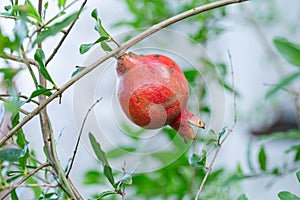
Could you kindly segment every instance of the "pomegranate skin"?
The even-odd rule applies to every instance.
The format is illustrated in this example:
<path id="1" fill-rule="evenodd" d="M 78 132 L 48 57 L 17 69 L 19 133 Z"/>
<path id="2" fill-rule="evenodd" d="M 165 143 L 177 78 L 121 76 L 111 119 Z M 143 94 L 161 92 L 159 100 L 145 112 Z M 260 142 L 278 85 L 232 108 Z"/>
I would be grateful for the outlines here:
<path id="1" fill-rule="evenodd" d="M 181 136 L 186 136 L 190 138 L 195 138 L 192 128 L 184 129 L 183 130 L 180 124 L 189 126 L 188 121 L 192 115 L 188 110 L 186 106 L 189 94 L 188 84 L 182 71 L 178 65 L 171 59 L 165 56 L 157 54 L 141 55 L 137 55 L 133 53 L 128 53 L 118 58 L 117 67 L 117 72 L 119 80 L 117 92 L 120 104 L 125 114 L 131 121 L 140 126 L 147 129 L 155 129 L 160 128 L 166 125 L 169 125 L 179 132 Z M 189 113 L 191 114 L 182 114 L 180 113 Z M 197 122 L 199 126 L 201 122 Z"/>

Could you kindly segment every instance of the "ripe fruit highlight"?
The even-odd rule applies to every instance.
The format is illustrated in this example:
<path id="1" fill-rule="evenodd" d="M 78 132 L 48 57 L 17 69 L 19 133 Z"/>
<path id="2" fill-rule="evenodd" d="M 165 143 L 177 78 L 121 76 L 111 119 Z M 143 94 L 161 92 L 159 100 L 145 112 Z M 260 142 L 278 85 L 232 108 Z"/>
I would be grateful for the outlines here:
<path id="1" fill-rule="evenodd" d="M 190 124 L 194 125 L 200 128 L 204 128 L 204 122 L 190 112 L 187 107 L 189 92 L 188 84 L 182 71 L 178 65 L 171 59 L 163 55 L 156 54 L 142 55 L 137 55 L 133 53 L 128 53 L 118 58 L 117 67 L 117 72 L 119 80 L 118 89 L 118 96 L 120 104 L 127 117 L 136 124 L 147 129 L 155 129 L 160 128 L 166 125 L 169 125 L 178 132 L 186 143 L 185 136 L 194 139 L 195 135 L 193 130 Z"/>

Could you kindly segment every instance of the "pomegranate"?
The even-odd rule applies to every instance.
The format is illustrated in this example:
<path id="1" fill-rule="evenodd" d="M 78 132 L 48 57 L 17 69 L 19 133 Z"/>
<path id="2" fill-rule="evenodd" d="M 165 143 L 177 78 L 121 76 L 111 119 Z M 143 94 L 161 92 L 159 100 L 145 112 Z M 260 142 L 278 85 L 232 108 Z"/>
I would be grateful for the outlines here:
<path id="1" fill-rule="evenodd" d="M 180 67 L 171 59 L 163 55 L 156 54 L 142 55 L 137 55 L 130 52 L 118 58 L 117 65 L 117 74 L 119 79 L 118 90 L 118 96 L 120 104 L 127 117 L 137 125 L 147 129 L 155 129 L 160 128 L 166 125 L 169 125 L 178 132 L 186 143 L 185 135 L 189 138 L 194 139 L 195 135 L 193 130 L 190 124 L 194 125 L 200 128 L 204 128 L 205 126 L 204 122 L 192 114 L 187 107 L 187 103 L 189 94 L 189 90 L 187 81 Z"/>

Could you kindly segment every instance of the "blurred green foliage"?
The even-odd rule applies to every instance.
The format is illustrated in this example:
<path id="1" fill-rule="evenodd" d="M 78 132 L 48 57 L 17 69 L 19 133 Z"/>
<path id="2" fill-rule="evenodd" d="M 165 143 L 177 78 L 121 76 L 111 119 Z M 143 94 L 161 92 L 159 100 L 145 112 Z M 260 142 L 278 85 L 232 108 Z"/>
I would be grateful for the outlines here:
<path id="1" fill-rule="evenodd" d="M 0 106 L 6 111 L 5 115 L 9 117 L 11 123 L 5 124 L 4 114 L 0 113 L 0 122 L 5 128 L 12 129 L 28 114 L 24 109 L 24 105 L 29 104 L 40 95 L 50 96 L 54 90 L 58 89 L 51 74 L 46 68 L 48 55 L 38 45 L 53 36 L 60 36 L 66 34 L 65 30 L 78 18 L 80 11 L 69 13 L 67 9 L 74 3 L 63 0 L 43 2 L 43 12 L 39 13 L 35 2 L 28 0 L 23 1 L 11 0 L 3 8 L 0 17 L 12 23 L 11 35 L 6 35 L 0 24 L 1 89 L 8 95 L 0 98 L 4 103 Z M 185 151 L 176 161 L 161 169 L 148 173 L 135 173 L 138 165 L 125 172 L 117 172 L 110 167 L 109 161 L 113 159 L 119 159 L 127 153 L 137 151 L 139 136 L 143 134 L 143 130 L 133 130 L 128 126 L 124 125 L 123 129 L 130 133 L 132 143 L 119 149 L 112 149 L 107 152 L 103 151 L 99 141 L 90 133 L 89 138 L 94 151 L 103 168 L 89 170 L 84 174 L 83 183 L 88 186 L 97 185 L 108 189 L 94 195 L 90 199 L 119 199 L 119 195 L 125 195 L 127 199 L 193 199 L 197 190 L 207 171 L 207 164 L 210 160 L 211 152 L 204 149 L 198 154 L 189 150 Z M 266 143 L 275 140 L 291 139 L 299 142 L 300 130 L 296 129 L 272 134 L 259 138 L 265 142 L 259 146 L 259 150 L 254 160 L 252 154 L 254 148 L 249 141 L 247 158 L 248 162 L 246 168 L 238 164 L 234 172 L 230 172 L 224 167 L 218 167 L 213 169 L 208 178 L 201 199 L 234 199 L 243 200 L 247 199 L 247 194 L 241 194 L 239 181 L 254 177 L 271 176 L 280 179 L 283 175 L 296 172 L 297 179 L 300 180 L 299 164 L 300 158 L 300 144 L 290 146 L 284 153 L 288 156 L 292 155 L 292 159 L 275 166 L 269 165 L 271 154 Z M 16 133 L 12 139 L 0 148 L 0 191 L 6 191 L 42 163 L 36 159 L 36 153 L 29 148 L 29 143 L 22 127 Z M 128 26 L 134 28 L 149 27 L 176 14 L 213 1 L 214 0 L 181 0 L 176 2 L 169 0 L 126 0 L 125 3 L 131 15 L 130 19 L 117 22 L 115 26 Z M 197 95 L 203 103 L 197 109 L 208 116 L 212 113 L 210 106 L 205 100 L 209 96 L 201 76 L 217 80 L 220 86 L 230 92 L 234 90 L 231 84 L 226 81 L 229 73 L 227 62 L 221 60 L 213 64 L 209 59 L 200 56 L 199 60 L 203 65 L 201 72 L 188 68 L 184 73 L 190 85 L 198 91 Z M 228 17 L 227 7 L 222 7 L 190 18 L 177 23 L 190 28 L 184 30 L 192 39 L 206 46 L 214 39 L 220 36 L 227 29 L 219 22 Z M 267 91 L 266 96 L 274 98 L 282 91 L 291 91 L 299 80 L 300 50 L 299 42 L 293 42 L 284 37 L 275 37 L 273 43 L 276 50 L 282 58 L 294 67 L 294 71 L 284 77 Z M 62 183 L 55 179 L 55 172 L 46 168 L 24 182 L 29 185 L 37 185 L 42 183 L 48 185 L 55 183 L 57 187 L 29 187 L 32 191 L 35 199 L 67 199 L 65 192 L 57 186 Z M 270 1 L 260 1 L 254 8 L 255 14 L 250 13 L 250 24 L 266 26 L 276 22 L 278 12 L 275 4 Z M 31 73 L 32 80 L 36 79 L 35 74 L 31 67 L 36 67 L 46 80 L 50 83 L 50 87 L 45 87 L 36 84 L 34 89 L 27 94 L 28 98 L 24 98 L 21 92 L 17 90 L 16 82 L 19 72 L 27 70 Z M 78 44 L 80 53 L 85 53 L 95 45 L 99 43 L 105 52 L 113 49 L 107 44 L 113 40 L 102 25 L 97 9 L 93 9 L 91 16 L 95 21 L 95 29 L 100 36 L 93 42 L 88 44 Z M 181 152 L 186 146 L 171 129 L 165 128 L 162 133 L 172 142 L 172 150 L 158 153 L 150 154 L 153 158 L 163 163 L 174 153 Z M 226 129 L 219 131 L 209 130 L 205 139 L 201 138 L 194 142 L 213 149 L 218 146 Z M 297 196 L 288 191 L 280 191 L 277 196 L 282 200 L 300 200 Z M 57 8 L 57 13 L 52 13 L 51 19 L 47 13 L 49 5 Z M 17 191 L 13 190 L 10 194 L 11 199 L 19 199 Z M 74 76 L 84 68 L 79 68 L 71 75 Z M 12 64 L 16 61 L 24 64 L 21 65 Z M 33 55 L 34 59 L 29 59 L 27 55 Z M 299 99 L 299 92 L 294 95 Z M 249 11 L 243 8 L 247 15 Z M 50 51 L 55 51 L 54 45 Z"/>

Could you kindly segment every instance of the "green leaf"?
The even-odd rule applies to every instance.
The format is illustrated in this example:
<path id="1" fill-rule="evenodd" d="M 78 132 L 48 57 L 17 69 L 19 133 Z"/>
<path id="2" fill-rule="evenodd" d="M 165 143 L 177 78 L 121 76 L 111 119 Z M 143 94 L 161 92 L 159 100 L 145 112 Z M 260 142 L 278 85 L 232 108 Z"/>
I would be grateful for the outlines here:
<path id="1" fill-rule="evenodd" d="M 248 200 L 248 199 L 245 194 L 243 194 L 239 196 L 237 200 Z"/>
<path id="2" fill-rule="evenodd" d="M 300 76 L 300 72 L 295 72 L 297 73 L 293 73 L 289 75 L 288 75 L 281 80 L 276 86 L 267 91 L 266 96 L 266 98 L 269 98 L 270 97 L 280 90 L 283 89 L 290 84 L 297 78 Z"/>
<path id="3" fill-rule="evenodd" d="M 94 152 L 96 155 L 99 161 L 100 161 L 105 165 L 109 166 L 109 164 L 105 153 L 102 149 L 100 144 L 99 143 L 96 139 L 91 132 L 89 132 L 89 136 L 90 142 L 94 151 Z"/>
<path id="4" fill-rule="evenodd" d="M 279 132 L 273 133 L 270 135 L 264 135 L 259 138 L 262 140 L 267 140 L 284 139 L 300 139 L 300 133 L 299 129 L 293 129 L 295 130 L 291 130 L 284 132 Z"/>
<path id="5" fill-rule="evenodd" d="M 258 160 L 260 165 L 260 169 L 263 171 L 266 171 L 267 167 L 267 159 L 264 146 L 263 145 L 260 149 L 258 156 Z"/>
<path id="6" fill-rule="evenodd" d="M 184 74 L 186 78 L 189 83 L 193 83 L 194 82 L 196 78 L 199 74 L 198 70 L 194 69 L 188 69 L 190 70 L 186 70 L 185 69 Z"/>
<path id="7" fill-rule="evenodd" d="M 51 90 L 53 89 L 41 88 L 43 89 L 39 89 L 33 92 L 32 93 L 30 97 L 26 100 L 26 104 L 28 102 L 35 97 L 39 96 L 40 95 L 50 96 L 52 94 Z"/>
<path id="8" fill-rule="evenodd" d="M 26 3 L 29 7 L 28 11 L 28 15 L 35 19 L 40 23 L 42 23 L 42 21 L 39 14 L 34 6 L 30 0 L 26 0 Z"/>
<path id="9" fill-rule="evenodd" d="M 89 132 L 89 136 L 90 142 L 95 153 L 98 159 L 98 160 L 102 162 L 104 166 L 104 174 L 107 178 L 113 187 L 115 184 L 114 179 L 111 167 L 110 167 L 105 153 L 102 149 L 100 145 L 95 138 L 91 132 Z"/>
<path id="10" fill-rule="evenodd" d="M 17 138 L 17 140 L 16 141 L 20 148 L 21 147 L 23 149 L 26 147 L 24 146 L 28 144 L 28 140 L 27 142 L 22 128 L 20 129 L 16 132 Z M 19 123 L 20 119 L 20 115 L 18 112 L 12 119 L 12 127 L 16 126 Z"/>
<path id="11" fill-rule="evenodd" d="M 93 47 L 94 43 L 91 43 L 87 44 L 81 44 L 79 50 L 80 54 L 84 54 L 85 53 Z"/>
<path id="12" fill-rule="evenodd" d="M 112 51 L 111 47 L 105 42 L 101 42 L 101 46 L 104 51 L 108 52 Z"/>
<path id="13" fill-rule="evenodd" d="M 89 50 L 96 44 L 109 39 L 109 37 L 105 36 L 103 36 L 101 37 L 93 43 L 85 44 L 81 44 L 80 47 L 79 52 L 80 50 L 80 54 L 84 54 L 85 53 Z"/>
<path id="14" fill-rule="evenodd" d="M 58 0 L 58 7 L 60 8 L 65 7 L 66 1 L 67 0 Z"/>
<path id="15" fill-rule="evenodd" d="M 278 198 L 279 196 L 280 200 L 300 200 L 300 198 L 293 194 L 287 191 L 282 191 L 278 193 Z"/>
<path id="16" fill-rule="evenodd" d="M 98 10 L 96 9 L 94 9 L 91 14 L 91 15 L 95 20 L 97 24 L 96 24 L 94 28 L 95 28 L 95 29 L 100 35 L 101 36 L 109 37 L 109 35 L 107 31 L 106 31 L 102 25 L 102 23 L 99 17 L 98 16 Z"/>
<path id="17" fill-rule="evenodd" d="M 280 170 L 278 168 L 274 168 L 271 173 L 275 175 L 279 175 L 280 174 Z"/>
<path id="18" fill-rule="evenodd" d="M 18 196 L 15 190 L 14 190 L 10 193 L 11 195 L 11 200 L 19 200 Z"/>
<path id="19" fill-rule="evenodd" d="M 91 14 L 91 15 L 97 22 L 98 18 L 98 13 L 97 9 L 94 9 Z"/>
<path id="20" fill-rule="evenodd" d="M 12 176 L 19 175 L 24 175 L 24 171 L 22 170 L 23 171 L 17 170 L 10 170 L 6 172 L 6 175 L 10 177 Z"/>
<path id="21" fill-rule="evenodd" d="M 28 145 L 25 145 L 25 146 L 22 151 L 21 154 L 18 159 L 19 163 L 23 168 L 24 169 L 26 169 L 27 161 L 29 156 L 29 152 Z"/>
<path id="22" fill-rule="evenodd" d="M 4 77 L 2 77 L 6 80 L 12 80 L 17 74 L 21 69 L 17 69 L 9 67 L 7 68 L 0 68 L 0 73 L 3 73 Z"/>
<path id="23" fill-rule="evenodd" d="M 98 18 L 98 22 L 100 29 L 98 31 L 100 34 L 100 36 L 110 37 L 109 33 L 106 31 L 102 24 L 101 20 L 99 19 Z M 95 28 L 97 31 L 97 27 L 96 29 L 97 25 Z"/>
<path id="24" fill-rule="evenodd" d="M 101 184 L 102 183 L 101 180 L 101 173 L 98 171 L 94 170 L 90 170 L 86 172 L 85 173 L 83 183 L 87 185 L 97 184 Z"/>
<path id="25" fill-rule="evenodd" d="M 127 147 L 119 146 L 121 147 L 117 148 L 111 150 L 106 153 L 107 157 L 110 158 L 118 158 L 123 156 L 131 152 L 135 152 L 136 150 L 136 148 L 132 147 Z"/>
<path id="26" fill-rule="evenodd" d="M 218 141 L 219 143 L 222 137 L 226 132 L 226 127 L 223 127 L 221 131 L 218 136 Z"/>
<path id="27" fill-rule="evenodd" d="M 289 41 L 285 38 L 281 37 L 275 37 L 273 41 L 275 46 L 280 54 L 290 63 L 299 67 L 300 65 L 300 45 L 298 44 L 293 43 Z"/>
<path id="28" fill-rule="evenodd" d="M 300 170 L 296 172 L 296 175 L 299 183 L 300 183 Z"/>
<path id="29" fill-rule="evenodd" d="M 67 17 L 63 20 L 52 25 L 47 29 L 42 31 L 33 42 L 33 47 L 36 44 L 40 43 L 50 36 L 53 36 L 60 32 L 66 27 L 72 23 L 78 16 L 78 12 L 75 12 Z"/>
<path id="30" fill-rule="evenodd" d="M 297 151 L 295 156 L 294 161 L 296 162 L 300 160 L 300 151 Z"/>
<path id="31" fill-rule="evenodd" d="M 8 101 L 4 102 L 4 104 L 5 110 L 13 114 L 14 115 L 19 112 L 20 107 L 20 103 L 18 101 L 12 100 L 10 101 Z"/>
<path id="32" fill-rule="evenodd" d="M 100 200 L 104 198 L 102 197 L 111 196 L 109 195 L 114 195 L 119 194 L 117 192 L 113 191 L 105 191 L 103 192 L 99 195 L 94 198 L 96 200 Z"/>
<path id="33" fill-rule="evenodd" d="M 22 150 L 14 148 L 10 149 L 5 149 L 0 151 L 0 160 L 3 160 L 13 162 L 18 161 L 18 159 L 20 156 L 22 152 Z"/>
<path id="34" fill-rule="evenodd" d="M 71 77 L 74 77 L 75 76 L 79 73 L 85 69 L 85 67 L 78 67 L 77 65 L 77 69 L 72 73 Z"/>
<path id="35" fill-rule="evenodd" d="M 11 183 L 17 179 L 23 176 L 24 174 L 23 172 L 22 174 L 18 174 L 18 175 L 7 178 L 6 181 L 9 183 Z"/>
<path id="36" fill-rule="evenodd" d="M 107 178 L 109 182 L 110 182 L 113 187 L 115 187 L 114 177 L 112 171 L 111 167 L 107 165 L 104 165 L 104 174 Z"/>
<path id="37" fill-rule="evenodd" d="M 296 151 L 296 152 L 299 151 L 300 151 L 300 145 L 295 145 L 291 146 L 287 151 L 286 149 L 285 153 L 288 153 Z"/>
<path id="38" fill-rule="evenodd" d="M 99 17 L 98 18 L 98 13 L 97 9 L 94 9 L 91 14 L 91 15 L 95 20 L 97 24 L 95 25 L 94 29 L 99 33 L 102 38 L 102 36 L 106 37 L 110 37 L 109 33 L 108 33 L 102 25 L 102 23 Z"/>
<path id="39" fill-rule="evenodd" d="M 206 151 L 203 150 L 203 152 L 201 156 L 200 156 L 196 154 L 192 154 L 189 158 L 189 164 L 194 167 L 198 168 L 202 168 L 205 167 L 206 163 Z"/>
<path id="40" fill-rule="evenodd" d="M 45 79 L 51 82 L 55 87 L 56 89 L 57 87 L 52 78 L 47 70 L 45 66 L 45 55 L 42 49 L 38 48 L 35 53 L 34 56 L 34 58 L 38 63 L 40 67 L 40 71 L 42 75 L 43 75 Z"/>

